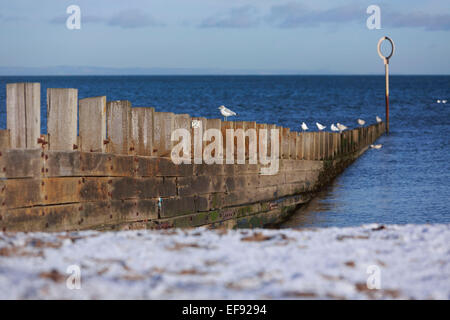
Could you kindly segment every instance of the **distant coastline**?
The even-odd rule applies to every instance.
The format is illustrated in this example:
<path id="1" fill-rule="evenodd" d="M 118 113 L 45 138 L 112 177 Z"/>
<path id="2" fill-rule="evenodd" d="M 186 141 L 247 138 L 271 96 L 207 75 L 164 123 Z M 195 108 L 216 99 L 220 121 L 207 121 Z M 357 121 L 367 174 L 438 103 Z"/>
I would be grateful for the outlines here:
<path id="1" fill-rule="evenodd" d="M 324 76 L 328 75 L 333 76 L 379 76 L 384 74 L 382 73 L 350 74 L 335 73 L 325 70 L 288 70 L 280 69 L 268 70 L 246 69 L 232 69 L 210 68 L 117 68 L 101 67 L 79 66 L 57 66 L 53 67 L 0 67 L 0 76 L 316 76 Z M 416 76 L 420 75 L 427 76 L 448 76 L 448 74 L 395 74 L 393 75 Z"/>

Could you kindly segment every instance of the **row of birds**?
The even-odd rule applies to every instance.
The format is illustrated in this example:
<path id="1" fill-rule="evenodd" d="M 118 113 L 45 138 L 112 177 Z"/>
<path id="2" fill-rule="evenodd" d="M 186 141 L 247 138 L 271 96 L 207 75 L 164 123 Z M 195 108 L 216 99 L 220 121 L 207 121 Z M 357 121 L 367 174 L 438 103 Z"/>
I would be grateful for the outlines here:
<path id="1" fill-rule="evenodd" d="M 331 127 L 331 131 L 337 132 L 337 131 L 341 132 L 346 130 L 348 127 L 342 124 L 338 123 L 336 125 L 332 124 L 331 123 L 330 129 Z M 319 131 L 322 131 L 327 128 L 323 125 L 317 122 L 316 121 L 316 125 Z M 359 126 L 363 126 L 366 123 L 365 120 L 361 119 L 357 119 L 357 122 Z M 301 125 L 301 129 L 304 131 L 309 130 L 309 129 L 305 122 L 304 121 Z M 379 123 L 383 121 L 382 120 L 380 117 L 376 116 L 376 120 L 378 124 Z"/>
<path id="2" fill-rule="evenodd" d="M 236 113 L 222 105 L 218 108 L 223 116 L 225 117 L 225 121 L 226 121 L 228 117 L 237 115 Z M 341 132 L 347 129 L 348 129 L 348 127 L 342 124 L 338 123 L 336 125 L 332 124 L 330 125 L 331 130 L 337 132 L 337 131 Z M 327 128 L 323 125 L 317 122 L 316 121 L 316 125 L 320 132 L 321 131 Z M 310 130 L 305 122 L 304 121 L 301 125 L 301 129 L 304 131 Z M 365 125 L 365 121 L 361 119 L 357 119 L 357 123 L 361 126 Z M 382 121 L 382 119 L 376 115 L 376 119 L 377 123 L 383 122 Z"/>
<path id="3" fill-rule="evenodd" d="M 447 103 L 447 100 L 438 100 L 435 102 L 439 103 L 443 103 L 443 104 Z"/>

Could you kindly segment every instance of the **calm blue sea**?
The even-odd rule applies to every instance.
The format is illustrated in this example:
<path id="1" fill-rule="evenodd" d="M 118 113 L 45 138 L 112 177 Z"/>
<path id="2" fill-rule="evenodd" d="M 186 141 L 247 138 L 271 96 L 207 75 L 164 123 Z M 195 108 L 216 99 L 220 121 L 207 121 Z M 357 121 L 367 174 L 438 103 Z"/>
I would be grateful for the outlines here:
<path id="1" fill-rule="evenodd" d="M 391 76 L 391 134 L 378 139 L 383 146 L 381 150 L 369 150 L 308 205 L 298 211 L 283 227 L 304 227 L 349 226 L 367 223 L 450 223 L 450 104 L 437 104 L 436 99 L 450 99 L 450 76 Z M 135 106 L 153 106 L 159 111 L 168 111 L 212 118 L 219 116 L 217 107 L 223 104 L 238 113 L 236 120 L 255 120 L 259 122 L 273 123 L 299 130 L 299 124 L 304 120 L 312 129 L 316 121 L 329 126 L 333 121 L 355 127 L 357 118 L 365 119 L 369 123 L 375 122 L 375 115 L 384 116 L 384 76 L 129 76 L 99 77 L 0 77 L 0 128 L 6 128 L 5 84 L 9 82 L 29 81 L 42 82 L 42 132 L 46 131 L 45 91 L 48 87 L 79 88 L 79 98 L 104 95 L 110 100 L 127 99 Z"/>

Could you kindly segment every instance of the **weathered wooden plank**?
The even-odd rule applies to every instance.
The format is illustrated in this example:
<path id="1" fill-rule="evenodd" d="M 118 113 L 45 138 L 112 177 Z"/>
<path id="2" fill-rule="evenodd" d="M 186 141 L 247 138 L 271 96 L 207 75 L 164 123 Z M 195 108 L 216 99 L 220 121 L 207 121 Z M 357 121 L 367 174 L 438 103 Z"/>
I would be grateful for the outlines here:
<path id="1" fill-rule="evenodd" d="M 8 129 L 4 130 L 0 130 L 0 150 L 7 150 L 7 149 L 11 148 L 10 130 Z"/>
<path id="2" fill-rule="evenodd" d="M 203 145 L 204 147 L 203 137 L 206 126 L 207 118 L 195 117 L 191 121 L 191 142 L 192 144 L 191 155 L 194 160 L 194 163 L 199 164 L 203 163 Z"/>
<path id="3" fill-rule="evenodd" d="M 220 119 L 206 119 L 205 127 L 205 131 L 212 129 L 218 130 L 221 134 L 222 122 Z M 223 145 L 221 145 L 221 150 L 218 150 L 218 154 L 216 156 L 216 149 L 212 150 L 211 154 L 206 155 L 205 153 L 205 149 L 204 150 L 204 159 L 206 159 L 206 157 L 205 156 L 210 157 L 210 156 L 214 157 L 218 157 L 223 159 Z M 204 148 L 205 148 L 210 145 L 211 143 L 215 143 L 215 145 L 219 145 L 217 144 L 221 142 L 218 142 L 211 138 L 206 141 L 204 141 Z M 223 138 L 222 140 L 221 144 L 222 142 L 223 144 Z M 205 139 L 205 134 L 204 137 Z"/>
<path id="4" fill-rule="evenodd" d="M 257 138 L 259 159 L 261 159 L 261 157 L 266 157 L 268 154 L 268 139 L 267 124 L 262 124 L 258 123 L 256 124 Z M 264 132 L 260 130 L 265 130 L 265 133 L 265 135 L 260 133 Z"/>
<path id="5" fill-rule="evenodd" d="M 289 143 L 290 141 L 289 152 L 289 158 L 292 159 L 296 159 L 296 150 L 297 152 L 296 146 L 297 132 L 293 131 L 291 131 L 290 134 L 290 138 Z"/>
<path id="6" fill-rule="evenodd" d="M 229 121 L 223 121 L 221 124 L 221 128 L 223 139 L 223 146 L 224 150 L 223 151 L 224 159 L 230 158 L 227 160 L 230 162 L 234 162 L 234 158 L 231 157 L 231 154 L 232 150 L 235 154 L 234 141 L 234 137 L 232 134 L 228 134 L 226 133 L 230 130 L 234 130 L 235 126 L 235 122 Z"/>
<path id="7" fill-rule="evenodd" d="M 282 135 L 281 139 L 282 143 L 280 144 L 281 150 L 281 158 L 285 159 L 289 159 L 290 153 L 290 128 L 281 127 L 281 135 Z"/>
<path id="8" fill-rule="evenodd" d="M 112 101 L 107 103 L 107 132 L 108 140 L 107 151 L 111 153 L 122 154 L 127 154 L 130 152 L 131 142 L 131 102 L 124 100 L 119 101 Z"/>
<path id="9" fill-rule="evenodd" d="M 162 218 L 178 216 L 194 213 L 196 209 L 195 206 L 195 196 L 190 196 L 188 197 L 174 197 L 163 199 L 161 203 L 160 215 Z"/>
<path id="10" fill-rule="evenodd" d="M 193 175 L 193 164 L 184 164 L 178 165 L 174 164 L 172 160 L 168 158 L 153 158 L 139 157 L 135 160 L 137 160 L 138 169 L 137 170 L 137 176 L 142 177 L 163 176 L 170 177 L 189 176 Z M 212 165 L 207 167 L 213 167 Z"/>
<path id="11" fill-rule="evenodd" d="M 40 83 L 13 83 L 7 85 L 6 93 L 7 97 L 7 127 L 10 131 L 12 148 L 27 148 L 29 149 L 38 147 L 37 139 L 39 138 L 40 132 Z"/>
<path id="12" fill-rule="evenodd" d="M 299 132 L 296 132 L 297 135 L 296 140 L 296 159 L 298 160 L 302 160 L 304 159 L 303 150 L 303 134 Z"/>
<path id="13" fill-rule="evenodd" d="M 154 119 L 154 108 L 144 107 L 134 107 L 131 111 L 131 121 L 132 133 L 131 137 L 132 141 L 132 145 L 134 149 L 135 154 L 145 156 L 151 156 L 153 153 L 153 141 Z"/>
<path id="14" fill-rule="evenodd" d="M 257 137 L 256 122 L 250 121 L 246 121 L 245 123 L 244 121 L 245 135 L 245 156 L 246 160 L 252 160 L 251 163 L 256 163 L 257 159 L 257 152 L 258 148 L 257 143 Z"/>
<path id="15" fill-rule="evenodd" d="M 157 155 L 163 157 L 169 157 L 173 146 L 173 142 L 171 140 L 171 134 L 174 129 L 175 125 L 175 117 L 174 113 L 168 112 L 154 112 L 154 134 L 153 138 L 154 144 L 154 150 Z"/>
<path id="16" fill-rule="evenodd" d="M 93 97 L 79 100 L 79 128 L 80 146 L 79 150 L 87 152 L 106 152 L 106 146 L 104 142 L 106 139 L 106 96 L 99 97 Z"/>
<path id="17" fill-rule="evenodd" d="M 303 132 L 302 134 L 303 138 L 303 159 L 306 160 L 311 160 L 313 159 L 312 154 L 313 156 L 313 144 L 312 133 L 307 132 Z"/>
<path id="18" fill-rule="evenodd" d="M 77 123 L 78 89 L 59 89 L 49 88 L 47 91 L 47 128 L 50 150 L 69 151 L 74 149 L 74 147 L 77 143 Z"/>
<path id="19" fill-rule="evenodd" d="M 0 178 L 24 178 L 39 177 L 41 176 L 44 164 L 44 159 L 43 159 L 41 150 L 37 149 L 12 149 L 8 150 L 0 151 Z"/>

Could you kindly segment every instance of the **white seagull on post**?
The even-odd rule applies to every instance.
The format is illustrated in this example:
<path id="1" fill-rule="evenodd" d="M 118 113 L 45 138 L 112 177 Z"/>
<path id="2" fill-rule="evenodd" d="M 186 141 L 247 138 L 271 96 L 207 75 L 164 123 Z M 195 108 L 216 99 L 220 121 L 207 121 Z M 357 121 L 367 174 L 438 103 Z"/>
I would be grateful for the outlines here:
<path id="1" fill-rule="evenodd" d="M 333 124 L 331 124 L 331 130 L 335 132 L 336 132 L 340 130 Z"/>
<path id="2" fill-rule="evenodd" d="M 301 127 L 303 131 L 305 131 L 309 129 L 305 122 L 302 122 Z"/>
<path id="3" fill-rule="evenodd" d="M 227 121 L 227 117 L 232 116 L 236 116 L 237 114 L 231 110 L 222 105 L 218 108 L 223 116 L 224 116 L 224 121 Z"/>
<path id="4" fill-rule="evenodd" d="M 442 100 L 442 103 L 446 104 L 447 102 L 447 100 Z"/>
<path id="5" fill-rule="evenodd" d="M 320 132 L 321 131 L 323 130 L 327 127 L 325 126 L 324 126 L 321 124 L 317 122 L 316 121 L 316 125 Z"/>
<path id="6" fill-rule="evenodd" d="M 437 103 L 441 103 L 441 100 L 437 100 Z"/>
<path id="7" fill-rule="evenodd" d="M 381 123 L 382 121 L 382 119 L 378 116 L 376 116 L 376 121 L 377 123 Z"/>
<path id="8" fill-rule="evenodd" d="M 366 122 L 362 119 L 357 119 L 358 124 L 361 126 L 363 126 L 365 123 Z"/>
<path id="9" fill-rule="evenodd" d="M 337 123 L 337 127 L 339 130 L 341 132 L 347 129 L 349 128 L 347 127 L 346 126 L 339 123 Z"/>

